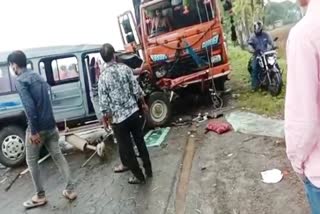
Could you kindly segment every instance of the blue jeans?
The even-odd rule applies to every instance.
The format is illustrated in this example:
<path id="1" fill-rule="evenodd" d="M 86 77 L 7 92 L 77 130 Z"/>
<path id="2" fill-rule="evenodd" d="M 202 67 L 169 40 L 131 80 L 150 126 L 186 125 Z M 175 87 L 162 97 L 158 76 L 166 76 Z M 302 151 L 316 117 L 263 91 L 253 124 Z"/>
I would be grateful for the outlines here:
<path id="1" fill-rule="evenodd" d="M 307 196 L 310 206 L 312 212 L 310 213 L 315 214 L 320 214 L 320 188 L 314 186 L 307 178 L 305 182 L 305 188 Z"/>
<path id="2" fill-rule="evenodd" d="M 253 90 L 257 90 L 259 86 L 260 85 L 259 80 L 260 67 L 258 62 L 257 57 L 254 56 L 254 60 L 253 58 L 251 66 L 252 66 L 251 81 L 251 85 Z"/>

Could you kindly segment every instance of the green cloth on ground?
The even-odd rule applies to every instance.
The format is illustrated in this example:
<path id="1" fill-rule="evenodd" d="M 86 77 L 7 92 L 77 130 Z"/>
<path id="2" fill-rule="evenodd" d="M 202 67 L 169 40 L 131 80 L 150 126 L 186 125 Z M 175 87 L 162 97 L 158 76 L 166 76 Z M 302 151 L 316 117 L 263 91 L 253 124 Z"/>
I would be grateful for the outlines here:
<path id="1" fill-rule="evenodd" d="M 170 127 L 166 127 L 168 128 L 161 128 L 149 131 L 144 137 L 147 147 L 150 147 L 159 146 L 165 141 L 168 134 L 170 130 Z"/>

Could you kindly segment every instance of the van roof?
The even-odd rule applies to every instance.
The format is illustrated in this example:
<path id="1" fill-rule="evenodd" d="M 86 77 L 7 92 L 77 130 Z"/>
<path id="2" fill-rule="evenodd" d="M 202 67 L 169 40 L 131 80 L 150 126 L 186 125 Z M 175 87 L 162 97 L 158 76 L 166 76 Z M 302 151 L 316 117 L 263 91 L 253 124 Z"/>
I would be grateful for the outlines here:
<path id="1" fill-rule="evenodd" d="M 76 53 L 88 51 L 93 51 L 97 50 L 101 48 L 101 45 L 88 44 L 85 44 L 81 45 L 60 46 L 45 47 L 28 49 L 22 50 L 26 55 L 28 59 L 43 57 L 47 57 L 59 55 L 63 55 Z M 8 55 L 13 51 L 8 51 L 4 52 L 0 52 L 0 64 L 5 63 L 7 63 L 7 59 Z"/>

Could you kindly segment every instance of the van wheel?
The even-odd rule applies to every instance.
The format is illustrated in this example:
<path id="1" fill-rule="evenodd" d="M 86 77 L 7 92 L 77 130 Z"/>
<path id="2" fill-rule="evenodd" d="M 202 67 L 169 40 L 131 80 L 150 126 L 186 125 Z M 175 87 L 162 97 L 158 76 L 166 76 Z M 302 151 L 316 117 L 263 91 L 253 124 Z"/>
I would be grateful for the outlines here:
<path id="1" fill-rule="evenodd" d="M 15 167 L 20 165 L 24 163 L 25 161 L 25 131 L 21 128 L 17 126 L 7 126 L 9 127 L 4 127 L 0 132 L 0 163 L 8 167 Z"/>
<path id="2" fill-rule="evenodd" d="M 154 92 L 149 96 L 148 101 L 149 110 L 148 117 L 148 126 L 152 128 L 156 127 L 160 127 L 166 125 L 169 121 L 171 118 L 171 104 L 168 97 L 165 93 L 161 92 Z"/>

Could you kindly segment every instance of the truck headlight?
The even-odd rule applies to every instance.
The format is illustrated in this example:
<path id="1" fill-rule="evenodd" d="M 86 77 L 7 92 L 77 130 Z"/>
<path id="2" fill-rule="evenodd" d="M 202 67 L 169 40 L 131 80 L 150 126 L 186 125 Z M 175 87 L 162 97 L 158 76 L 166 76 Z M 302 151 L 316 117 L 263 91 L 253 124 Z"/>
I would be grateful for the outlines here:
<path id="1" fill-rule="evenodd" d="M 214 64 L 218 63 L 222 61 L 222 58 L 220 54 L 216 55 L 213 55 L 211 58 L 211 63 Z"/>

